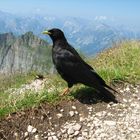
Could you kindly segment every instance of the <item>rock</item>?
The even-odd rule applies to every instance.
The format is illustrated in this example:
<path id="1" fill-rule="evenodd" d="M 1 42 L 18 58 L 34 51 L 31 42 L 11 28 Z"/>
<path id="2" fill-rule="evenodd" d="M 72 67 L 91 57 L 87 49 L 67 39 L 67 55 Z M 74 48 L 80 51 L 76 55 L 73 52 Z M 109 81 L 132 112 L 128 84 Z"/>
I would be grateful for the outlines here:
<path id="1" fill-rule="evenodd" d="M 53 140 L 58 140 L 57 136 L 52 136 Z"/>
<path id="2" fill-rule="evenodd" d="M 73 112 L 77 115 L 79 114 L 78 111 Z"/>
<path id="3" fill-rule="evenodd" d="M 53 118 L 51 117 L 47 118 L 50 120 Z"/>
<path id="4" fill-rule="evenodd" d="M 69 134 L 67 135 L 71 135 L 74 134 L 74 130 L 73 127 L 70 127 L 67 132 Z"/>
<path id="5" fill-rule="evenodd" d="M 42 54 L 39 53 L 44 51 L 44 48 L 46 52 L 49 51 L 48 47 L 45 47 L 49 44 L 42 39 L 38 37 L 31 32 L 28 32 L 18 37 L 17 36 L 11 33 L 8 33 L 0 34 L 0 62 L 1 62 L 0 68 L 0 72 L 9 74 L 16 73 L 17 71 L 22 74 L 23 73 L 27 73 L 31 71 L 42 72 L 44 72 L 44 65 L 46 70 L 47 69 L 49 68 L 42 63 L 37 63 L 35 61 L 42 62 L 42 55 L 44 55 L 45 62 L 50 62 L 47 57 L 45 57 L 46 55 L 42 53 Z M 41 48 L 40 47 L 40 46 L 45 46 Z M 35 67 L 32 65 L 36 64 Z M 35 48 L 37 49 L 32 49 Z M 7 53 L 8 55 L 5 54 Z M 3 58 L 3 61 L 1 61 L 2 60 Z M 14 59 L 11 59 L 12 58 Z M 14 65 L 11 65 L 12 64 Z"/>
<path id="6" fill-rule="evenodd" d="M 137 94 L 133 94 L 131 95 L 135 98 L 139 98 L 137 96 Z"/>
<path id="7" fill-rule="evenodd" d="M 69 114 L 72 118 L 74 115 L 74 111 L 70 111 Z"/>
<path id="8" fill-rule="evenodd" d="M 124 97 L 123 101 L 126 103 L 127 103 L 127 101 Z"/>
<path id="9" fill-rule="evenodd" d="M 76 110 L 76 107 L 74 106 L 72 106 L 72 109 Z"/>
<path id="10" fill-rule="evenodd" d="M 86 140 L 82 137 L 78 137 L 77 140 Z"/>
<path id="11" fill-rule="evenodd" d="M 82 122 L 86 119 L 82 117 L 81 117 L 79 118 L 80 122 Z"/>
<path id="12" fill-rule="evenodd" d="M 66 129 L 61 129 L 61 131 L 63 134 L 66 133 Z"/>
<path id="13" fill-rule="evenodd" d="M 66 133 L 62 136 L 65 138 L 68 138 L 68 134 Z M 66 140 L 68 139 L 64 139 Z"/>
<path id="14" fill-rule="evenodd" d="M 50 136 L 51 136 L 51 135 L 49 131 L 47 135 Z"/>
<path id="15" fill-rule="evenodd" d="M 58 138 L 62 136 L 62 133 L 61 132 L 57 132 L 57 136 Z"/>
<path id="16" fill-rule="evenodd" d="M 91 115 L 92 114 L 90 110 L 88 114 Z"/>
<path id="17" fill-rule="evenodd" d="M 28 136 L 28 132 L 25 132 L 24 135 L 24 137 L 27 137 Z"/>
<path id="18" fill-rule="evenodd" d="M 107 137 L 107 134 L 103 133 L 102 134 L 101 132 L 100 137 L 103 138 Z"/>
<path id="19" fill-rule="evenodd" d="M 48 136 L 45 136 L 44 139 L 47 140 L 48 140 Z"/>
<path id="20" fill-rule="evenodd" d="M 18 137 L 19 135 L 16 131 L 14 134 L 15 137 Z"/>
<path id="21" fill-rule="evenodd" d="M 80 130 L 82 126 L 79 124 L 75 124 L 77 125 L 73 126 L 73 128 L 75 131 L 79 131 Z"/>
<path id="22" fill-rule="evenodd" d="M 32 133 L 36 133 L 37 131 L 37 129 L 35 128 L 33 128 Z"/>
<path id="23" fill-rule="evenodd" d="M 37 129 L 30 125 L 27 127 L 27 131 L 30 133 L 36 133 L 37 131 Z"/>
<path id="24" fill-rule="evenodd" d="M 131 127 L 129 127 L 128 130 L 133 132 L 134 130 L 135 132 L 135 129 Z"/>
<path id="25" fill-rule="evenodd" d="M 82 133 L 82 137 L 83 136 L 87 138 L 88 136 L 88 132 L 83 131 Z"/>
<path id="26" fill-rule="evenodd" d="M 64 109 L 61 109 L 60 112 L 64 112 Z"/>
<path id="27" fill-rule="evenodd" d="M 50 132 L 51 137 L 52 136 L 55 135 L 55 132 Z"/>
<path id="28" fill-rule="evenodd" d="M 102 116 L 102 112 L 98 112 L 94 115 L 101 117 Z"/>
<path id="29" fill-rule="evenodd" d="M 111 105 L 109 104 L 108 103 L 107 108 L 111 108 Z"/>
<path id="30" fill-rule="evenodd" d="M 53 138 L 52 137 L 48 137 L 48 140 L 53 140 Z"/>
<path id="31" fill-rule="evenodd" d="M 129 92 L 127 91 L 130 91 L 130 88 L 127 86 L 125 90 L 125 91 Z"/>
<path id="32" fill-rule="evenodd" d="M 79 135 L 80 132 L 79 131 L 75 131 L 74 133 L 74 137 L 75 136 Z"/>
<path id="33" fill-rule="evenodd" d="M 92 110 L 92 107 L 91 106 L 86 108 L 89 110 Z"/>
<path id="34" fill-rule="evenodd" d="M 134 107 L 137 105 L 135 103 L 130 103 L 132 104 L 129 106 Z"/>
<path id="35" fill-rule="evenodd" d="M 125 91 L 121 90 L 119 91 L 122 93 Z"/>
<path id="36" fill-rule="evenodd" d="M 58 118 L 62 118 L 63 116 L 63 114 L 59 113 L 57 114 L 56 114 Z"/>
<path id="37" fill-rule="evenodd" d="M 139 92 L 137 88 L 135 91 L 137 94 Z"/>
<path id="38" fill-rule="evenodd" d="M 35 135 L 35 140 L 40 140 L 39 135 Z"/>
<path id="39" fill-rule="evenodd" d="M 108 121 L 104 121 L 104 123 L 110 126 L 112 126 L 116 125 L 116 122 L 114 121 L 110 121 L 106 120 Z"/>

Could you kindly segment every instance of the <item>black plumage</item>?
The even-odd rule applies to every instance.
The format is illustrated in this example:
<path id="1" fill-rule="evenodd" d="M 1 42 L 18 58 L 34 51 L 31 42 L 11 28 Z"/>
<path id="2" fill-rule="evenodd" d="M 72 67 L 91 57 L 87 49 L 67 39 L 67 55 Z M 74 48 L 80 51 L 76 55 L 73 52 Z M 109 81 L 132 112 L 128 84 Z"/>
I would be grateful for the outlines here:
<path id="1" fill-rule="evenodd" d="M 115 102 L 117 102 L 114 95 L 108 90 L 109 88 L 112 92 L 114 91 L 115 93 L 115 90 L 108 86 L 102 78 L 97 74 L 93 68 L 84 61 L 73 47 L 68 43 L 66 38 L 65 37 L 63 32 L 59 29 L 54 28 L 54 29 L 42 32 L 45 34 L 48 34 L 52 40 L 53 41 L 52 56 L 53 62 L 58 72 L 64 80 L 68 83 L 68 87 L 71 88 L 74 84 L 81 83 L 87 86 L 92 87 L 98 91 L 98 92 L 102 93 L 103 97 L 110 99 Z"/>

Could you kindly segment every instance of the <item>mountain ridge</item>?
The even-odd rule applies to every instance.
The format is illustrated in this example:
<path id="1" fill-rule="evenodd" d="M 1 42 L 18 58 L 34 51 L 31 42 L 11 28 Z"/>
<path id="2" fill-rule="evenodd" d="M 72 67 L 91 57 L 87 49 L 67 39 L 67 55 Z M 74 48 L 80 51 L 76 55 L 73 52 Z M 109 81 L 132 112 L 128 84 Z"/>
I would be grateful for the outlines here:
<path id="1" fill-rule="evenodd" d="M 42 34 L 41 36 L 41 32 L 46 28 L 48 29 L 53 28 L 60 28 L 64 31 L 66 36 L 68 39 L 69 43 L 73 45 L 74 47 L 78 49 L 84 54 L 88 56 L 92 56 L 106 48 L 107 48 L 111 47 L 113 42 L 119 41 L 123 39 L 136 39 L 140 37 L 140 33 L 138 31 L 138 33 L 132 28 L 127 27 L 118 25 L 116 25 L 115 21 L 110 23 L 105 20 L 98 20 L 97 18 L 89 20 L 90 19 L 86 19 L 75 17 L 60 17 L 47 15 L 45 16 L 36 15 L 24 16 L 19 16 L 2 12 L 2 13 L 0 17 L 0 31 L 1 33 L 8 32 L 13 32 L 15 36 L 16 35 L 20 35 L 29 31 L 31 31 L 36 35 L 44 39 L 46 39 Z M 47 38 L 49 42 L 51 41 Z"/>
<path id="2" fill-rule="evenodd" d="M 51 66 L 51 49 L 47 46 L 49 46 L 48 42 L 38 37 L 31 32 L 28 32 L 24 34 L 16 37 L 13 33 L 8 33 L 0 34 L 0 73 L 8 73 L 10 74 L 18 72 L 19 73 L 26 73 L 32 71 L 41 72 L 48 72 Z"/>

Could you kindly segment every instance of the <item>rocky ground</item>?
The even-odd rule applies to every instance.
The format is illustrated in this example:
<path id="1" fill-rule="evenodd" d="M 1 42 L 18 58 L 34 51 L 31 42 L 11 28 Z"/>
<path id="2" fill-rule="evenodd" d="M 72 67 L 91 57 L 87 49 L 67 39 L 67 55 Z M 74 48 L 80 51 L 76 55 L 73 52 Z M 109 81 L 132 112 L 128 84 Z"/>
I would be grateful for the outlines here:
<path id="1" fill-rule="evenodd" d="M 128 83 L 124 83 L 115 88 L 119 91 L 121 95 L 117 95 L 117 99 L 121 102 L 116 104 L 111 102 L 110 103 L 102 102 L 100 101 L 99 97 L 95 96 L 85 96 L 84 93 L 76 98 L 72 101 L 63 101 L 57 105 L 53 106 L 46 103 L 42 103 L 39 107 L 35 108 L 28 109 L 20 112 L 14 113 L 9 116 L 5 118 L 0 120 L 0 139 L 3 140 L 139 140 L 140 138 L 140 85 L 132 85 Z"/>

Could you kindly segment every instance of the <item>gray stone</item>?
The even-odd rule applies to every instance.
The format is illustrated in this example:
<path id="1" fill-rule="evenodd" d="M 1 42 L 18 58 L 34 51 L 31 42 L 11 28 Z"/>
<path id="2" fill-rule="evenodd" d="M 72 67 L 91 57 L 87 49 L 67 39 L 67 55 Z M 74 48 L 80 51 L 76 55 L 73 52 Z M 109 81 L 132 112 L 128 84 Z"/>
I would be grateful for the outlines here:
<path id="1" fill-rule="evenodd" d="M 52 136 L 53 140 L 58 140 L 57 136 Z"/>
<path id="2" fill-rule="evenodd" d="M 79 135 L 80 132 L 79 131 L 75 131 L 74 133 L 74 137 L 75 136 Z"/>
<path id="3" fill-rule="evenodd" d="M 77 140 L 84 140 L 86 139 L 82 137 L 78 137 Z"/>
<path id="4" fill-rule="evenodd" d="M 48 140 L 53 140 L 53 138 L 52 137 L 48 137 Z"/>
<path id="5" fill-rule="evenodd" d="M 28 125 L 27 130 L 29 133 L 36 133 L 37 131 L 37 129 L 30 125 Z"/>
<path id="6" fill-rule="evenodd" d="M 68 134 L 69 135 L 75 134 L 73 133 L 75 132 L 73 128 L 73 127 L 70 127 L 67 132 Z"/>
<path id="7" fill-rule="evenodd" d="M 39 135 L 35 135 L 35 140 L 40 140 Z"/>
<path id="8" fill-rule="evenodd" d="M 70 111 L 69 114 L 72 118 L 74 115 L 74 111 Z"/>
<path id="9" fill-rule="evenodd" d="M 110 121 L 108 120 L 103 122 L 106 124 L 112 126 L 116 125 L 116 122 L 114 121 Z"/>
<path id="10" fill-rule="evenodd" d="M 82 126 L 79 124 L 77 124 L 73 126 L 73 128 L 75 131 L 79 131 L 80 130 Z"/>
<path id="11" fill-rule="evenodd" d="M 72 106 L 72 109 L 76 110 L 76 107 L 74 106 Z"/>

